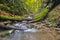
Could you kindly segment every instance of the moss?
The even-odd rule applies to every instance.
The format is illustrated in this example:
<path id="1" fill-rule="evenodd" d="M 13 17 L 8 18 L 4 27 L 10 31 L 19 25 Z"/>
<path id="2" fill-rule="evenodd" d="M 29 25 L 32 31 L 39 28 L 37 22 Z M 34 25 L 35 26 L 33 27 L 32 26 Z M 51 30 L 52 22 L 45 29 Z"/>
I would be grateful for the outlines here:
<path id="1" fill-rule="evenodd" d="M 12 17 L 10 16 L 6 16 L 0 15 L 0 19 L 4 19 L 11 20 L 15 20 L 19 21 L 24 19 L 24 17 L 22 16 L 16 16 Z"/>
<path id="2" fill-rule="evenodd" d="M 5 36 L 10 34 L 15 30 L 6 30 L 8 31 L 4 31 L 0 33 L 1 38 L 2 37 L 6 37 Z"/>
<path id="3" fill-rule="evenodd" d="M 47 14 L 49 10 L 46 8 L 42 11 L 44 12 L 39 13 L 36 17 L 35 15 L 35 20 L 38 21 L 44 18 Z"/>
<path id="4" fill-rule="evenodd" d="M 42 19 L 48 14 L 49 10 L 53 4 L 51 2 L 47 7 L 42 10 L 42 12 L 35 16 L 35 20 L 38 21 Z"/>

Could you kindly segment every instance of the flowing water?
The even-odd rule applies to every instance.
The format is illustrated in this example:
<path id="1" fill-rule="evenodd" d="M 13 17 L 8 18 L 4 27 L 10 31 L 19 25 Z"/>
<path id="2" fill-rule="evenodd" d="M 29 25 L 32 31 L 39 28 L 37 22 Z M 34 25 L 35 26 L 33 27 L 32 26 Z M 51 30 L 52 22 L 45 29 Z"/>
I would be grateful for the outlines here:
<path id="1" fill-rule="evenodd" d="M 13 24 L 14 26 L 22 29 L 23 30 L 15 30 L 15 32 L 8 36 L 4 38 L 0 39 L 1 40 L 35 40 L 34 36 L 32 35 L 36 35 L 36 34 L 38 31 L 38 29 L 34 28 L 26 21 L 22 21 L 22 22 L 15 23 Z M 36 38 L 36 40 L 37 40 L 37 39 Z"/>
<path id="2" fill-rule="evenodd" d="M 39 31 L 37 28 L 33 28 L 36 26 L 32 26 L 30 22 L 29 24 L 29 21 L 21 21 L 23 22 L 14 23 L 13 25 L 16 27 L 23 29 L 24 30 L 15 30 L 14 33 L 11 34 L 7 36 L 2 38 L 1 36 L 0 39 L 1 40 L 54 40 L 56 39 L 51 38 L 49 34 L 50 33 L 44 32 Z M 30 17 L 31 16 L 27 17 L 30 18 Z"/>
<path id="3" fill-rule="evenodd" d="M 4 38 L 0 38 L 0 40 L 28 40 L 28 39 L 31 40 L 31 39 L 29 39 L 29 38 L 32 38 L 33 36 L 30 36 L 33 35 L 34 33 L 38 32 L 38 29 L 32 27 L 28 21 L 22 21 L 22 22 L 15 23 L 13 24 L 16 28 L 19 28 L 23 30 L 15 30 L 15 32 L 10 35 Z M 27 17 L 28 19 L 32 19 L 32 17 L 30 16 Z M 27 37 L 27 39 L 24 38 Z M 28 37 L 30 37 L 28 38 Z M 33 39 L 32 40 L 33 40 Z"/>

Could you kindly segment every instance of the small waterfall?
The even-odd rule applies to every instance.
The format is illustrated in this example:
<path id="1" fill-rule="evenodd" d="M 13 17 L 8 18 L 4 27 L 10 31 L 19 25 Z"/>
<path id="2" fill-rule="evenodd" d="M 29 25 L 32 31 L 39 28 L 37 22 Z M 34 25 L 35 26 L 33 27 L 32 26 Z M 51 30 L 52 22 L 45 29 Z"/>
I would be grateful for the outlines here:
<path id="1" fill-rule="evenodd" d="M 22 23 L 18 22 L 20 23 L 15 23 L 14 26 L 19 28 L 23 30 L 23 32 L 37 32 L 39 30 L 35 28 L 29 23 L 27 23 L 28 21 L 27 22 L 26 20 L 26 24 L 24 20 Z M 20 30 L 19 29 L 19 31 L 20 31 Z"/>

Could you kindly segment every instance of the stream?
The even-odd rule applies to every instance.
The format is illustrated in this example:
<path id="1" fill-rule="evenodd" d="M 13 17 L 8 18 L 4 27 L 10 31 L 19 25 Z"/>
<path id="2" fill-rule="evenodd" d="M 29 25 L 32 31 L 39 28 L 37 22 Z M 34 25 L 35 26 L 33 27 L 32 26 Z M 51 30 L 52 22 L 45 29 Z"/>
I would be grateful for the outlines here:
<path id="1" fill-rule="evenodd" d="M 36 35 L 38 31 L 38 29 L 34 28 L 29 21 L 21 21 L 23 22 L 19 22 L 12 24 L 17 28 L 23 29 L 21 30 L 15 30 L 13 34 L 12 32 L 12 34 L 7 36 L 3 38 L 0 38 L 0 40 L 37 40 L 35 36 L 34 38 L 34 35 L 38 36 Z M 32 19 L 32 17 L 28 16 L 28 19 Z M 11 26 L 12 26 L 12 25 L 11 24 Z"/>
<path id="2" fill-rule="evenodd" d="M 56 40 L 54 39 L 51 37 L 50 37 L 49 33 L 48 33 L 44 31 L 40 31 L 40 29 L 38 29 L 34 26 L 28 21 L 23 21 L 21 22 L 17 22 L 12 24 L 11 27 L 13 25 L 17 28 L 21 28 L 23 30 L 16 30 L 11 34 L 5 37 L 0 37 L 0 40 Z M 30 17 L 31 16 L 27 17 L 30 18 Z"/>
<path id="3" fill-rule="evenodd" d="M 13 33 L 10 35 L 3 38 L 0 38 L 0 40 L 37 40 L 35 36 L 37 36 L 36 33 L 37 35 L 38 31 L 39 30 L 30 25 L 31 24 L 26 22 L 28 21 L 22 21 L 22 23 L 20 22 L 12 24 L 15 25 L 13 26 L 23 29 L 21 30 L 15 30 L 14 33 Z M 39 35 L 40 34 L 38 34 L 38 35 Z"/>
<path id="4" fill-rule="evenodd" d="M 15 30 L 15 32 L 8 36 L 1 39 L 0 40 L 35 40 L 35 38 L 34 35 L 38 36 L 36 34 L 38 30 L 34 28 L 28 28 L 24 25 L 23 24 L 18 24 L 19 23 L 15 24 L 16 26 L 20 26 L 21 25 L 21 27 L 22 29 L 26 29 L 26 30 Z M 23 26 L 22 26 L 23 25 Z M 37 39 L 36 40 L 37 40 Z"/>

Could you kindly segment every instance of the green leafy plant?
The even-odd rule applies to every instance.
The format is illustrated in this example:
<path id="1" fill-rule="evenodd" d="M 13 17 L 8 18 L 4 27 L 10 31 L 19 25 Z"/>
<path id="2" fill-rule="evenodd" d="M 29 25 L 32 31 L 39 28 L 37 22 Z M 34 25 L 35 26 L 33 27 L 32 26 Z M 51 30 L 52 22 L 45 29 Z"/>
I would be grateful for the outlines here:
<path id="1" fill-rule="evenodd" d="M 49 3 L 48 5 L 46 3 L 48 0 L 10 0 L 10 1 L 9 0 L 4 4 L 4 2 L 2 4 L 4 4 L 3 7 L 1 8 L 1 10 L 5 10 L 11 12 L 14 16 L 16 13 L 17 15 L 25 15 L 27 12 L 28 14 L 32 14 L 35 20 L 37 21 L 43 19 L 46 16 L 50 8 L 51 8 L 51 4 L 52 2 Z M 4 17 L 2 17 L 3 19 Z M 9 19 L 9 18 L 6 18 Z M 9 3 L 11 3 L 9 4 Z M 12 4 L 10 5 L 10 4 Z M 37 14 L 39 14 L 37 15 Z M 51 1 L 51 0 L 50 0 Z M 12 6 L 12 7 L 11 7 Z M 13 19 L 13 18 L 12 18 Z"/>
<path id="2" fill-rule="evenodd" d="M 42 0 L 26 0 L 25 3 L 25 8 L 30 12 L 33 14 L 36 13 L 42 8 L 43 4 L 44 1 Z"/>

